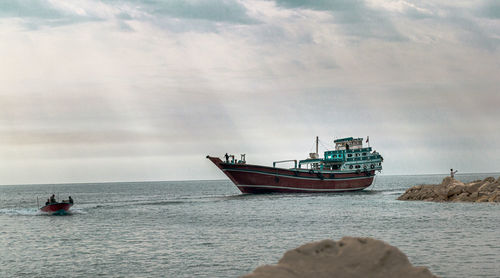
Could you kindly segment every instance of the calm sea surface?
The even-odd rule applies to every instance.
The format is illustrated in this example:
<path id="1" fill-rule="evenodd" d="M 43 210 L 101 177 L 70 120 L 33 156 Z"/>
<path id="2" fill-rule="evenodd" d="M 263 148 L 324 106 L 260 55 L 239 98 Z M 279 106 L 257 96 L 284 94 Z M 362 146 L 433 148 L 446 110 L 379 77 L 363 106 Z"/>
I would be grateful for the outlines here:
<path id="1" fill-rule="evenodd" d="M 235 277 L 249 272 L 259 265 L 276 263 L 284 252 L 307 242 L 329 238 L 337 240 L 344 236 L 360 236 L 381 239 L 397 247 L 407 254 L 414 265 L 428 266 L 434 274 L 444 277 L 500 277 L 500 204 L 490 204 L 410 202 L 397 201 L 396 198 L 412 185 L 426 183 L 439 183 L 444 176 L 377 176 L 374 186 L 362 192 L 334 194 L 289 194 L 243 195 L 228 181 L 146 182 L 0 186 L 0 277 L 223 277 Z M 61 199 L 71 195 L 75 201 L 72 214 L 67 216 L 46 216 L 37 211 L 36 197 L 45 200 L 54 192 Z M 461 181 L 470 181 L 500 174 L 457 175 Z"/>

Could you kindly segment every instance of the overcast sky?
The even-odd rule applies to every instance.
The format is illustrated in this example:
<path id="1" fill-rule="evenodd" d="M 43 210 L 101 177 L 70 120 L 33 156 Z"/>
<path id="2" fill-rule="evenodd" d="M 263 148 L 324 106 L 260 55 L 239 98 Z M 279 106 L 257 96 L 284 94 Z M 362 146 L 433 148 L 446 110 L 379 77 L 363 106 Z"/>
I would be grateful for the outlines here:
<path id="1" fill-rule="evenodd" d="M 444 173 L 453 167 L 462 172 L 500 172 L 500 1 L 454 0 L 432 1 L 329 0 L 307 1 L 281 0 L 273 1 L 237 0 L 106 0 L 1 0 L 0 6 L 0 184 L 201 179 L 225 178 L 206 158 L 206 154 L 222 156 L 226 152 L 247 154 L 247 163 L 272 165 L 273 160 L 305 158 L 311 150 L 317 134 L 325 147 L 332 146 L 334 137 L 370 137 L 370 144 L 385 157 L 383 174 L 411 174 Z"/>

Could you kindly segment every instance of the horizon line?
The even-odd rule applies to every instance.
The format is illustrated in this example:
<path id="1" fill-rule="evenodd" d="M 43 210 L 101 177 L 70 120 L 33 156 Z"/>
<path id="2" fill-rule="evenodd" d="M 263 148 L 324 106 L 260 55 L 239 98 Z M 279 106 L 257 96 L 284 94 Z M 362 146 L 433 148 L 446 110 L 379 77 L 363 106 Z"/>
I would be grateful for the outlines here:
<path id="1" fill-rule="evenodd" d="M 150 183 L 167 182 L 177 182 L 200 181 L 231 181 L 227 178 L 223 179 L 196 179 L 174 180 L 152 180 L 120 181 L 100 181 L 78 182 L 68 182 L 46 183 L 29 183 L 7 184 L 0 184 L 0 186 L 13 186 L 36 185 L 75 185 L 82 184 L 80 185 L 89 184 L 98 184 L 121 183 L 145 183 L 152 182 Z M 379 174 L 379 176 L 432 176 L 449 175 L 449 173 L 428 173 L 424 174 Z M 500 174 L 500 172 L 477 172 L 479 173 L 471 172 L 465 172 L 464 173 L 460 173 L 454 174 L 457 176 L 464 175 L 481 174 L 479 175 L 486 174 Z"/>

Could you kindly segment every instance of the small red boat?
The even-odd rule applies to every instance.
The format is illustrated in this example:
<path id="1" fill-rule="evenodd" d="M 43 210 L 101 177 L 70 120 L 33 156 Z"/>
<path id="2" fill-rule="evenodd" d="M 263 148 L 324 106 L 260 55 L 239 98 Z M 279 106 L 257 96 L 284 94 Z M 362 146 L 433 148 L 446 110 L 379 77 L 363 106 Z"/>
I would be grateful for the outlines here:
<path id="1" fill-rule="evenodd" d="M 67 214 L 71 206 L 73 206 L 73 203 L 67 202 L 58 202 L 54 203 L 51 203 L 46 205 L 39 209 L 43 212 L 46 212 L 52 215 L 60 215 Z"/>

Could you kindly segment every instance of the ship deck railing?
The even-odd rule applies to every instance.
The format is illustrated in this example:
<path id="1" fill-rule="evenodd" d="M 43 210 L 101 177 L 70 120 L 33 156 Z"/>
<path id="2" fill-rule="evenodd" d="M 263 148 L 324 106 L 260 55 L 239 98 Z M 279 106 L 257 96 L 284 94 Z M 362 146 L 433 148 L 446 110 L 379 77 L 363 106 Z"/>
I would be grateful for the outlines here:
<path id="1" fill-rule="evenodd" d="M 297 160 L 280 160 L 282 161 L 277 161 L 273 162 L 273 167 L 276 168 L 276 164 L 280 163 L 293 162 L 294 162 L 294 168 L 297 168 Z"/>

